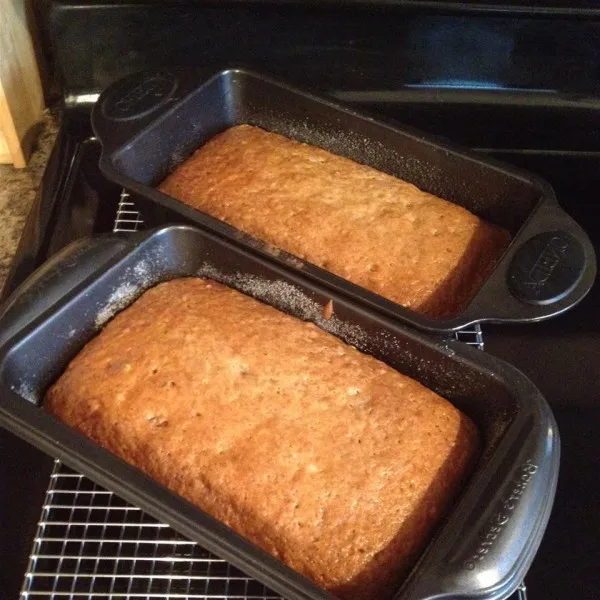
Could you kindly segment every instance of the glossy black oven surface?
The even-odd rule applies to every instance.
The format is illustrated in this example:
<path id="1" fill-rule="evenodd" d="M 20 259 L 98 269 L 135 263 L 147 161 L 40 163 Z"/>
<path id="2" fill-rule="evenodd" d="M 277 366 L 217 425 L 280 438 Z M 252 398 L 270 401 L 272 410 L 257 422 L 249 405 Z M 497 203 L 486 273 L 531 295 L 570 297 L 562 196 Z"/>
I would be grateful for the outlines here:
<path id="1" fill-rule="evenodd" d="M 60 132 L 37 202 L 29 218 L 4 295 L 8 294 L 31 270 L 70 241 L 92 232 L 111 231 L 121 190 L 103 178 L 98 170 L 99 146 L 91 137 L 89 110 L 95 94 L 118 77 L 145 67 L 202 63 L 220 68 L 228 60 L 240 61 L 352 105 L 447 138 L 541 175 L 551 183 L 563 208 L 583 226 L 600 253 L 600 213 L 597 207 L 600 187 L 600 16 L 590 3 L 553 3 L 563 8 L 553 15 L 548 1 L 543 11 L 504 10 L 490 2 L 487 10 L 447 3 L 350 3 L 335 7 L 330 4 L 249 2 L 227 3 L 74 3 L 54 1 L 37 6 L 44 51 L 56 69 L 55 88 L 65 100 Z M 600 286 L 597 282 L 588 296 L 577 308 L 555 320 L 531 325 L 484 327 L 485 350 L 515 365 L 531 378 L 554 409 L 562 440 L 562 462 L 555 505 L 544 541 L 526 579 L 529 600 L 597 600 L 600 596 L 600 435 Z M 3 598 L 18 598 L 51 467 L 50 459 L 2 430 L 0 434 L 0 588 Z"/>

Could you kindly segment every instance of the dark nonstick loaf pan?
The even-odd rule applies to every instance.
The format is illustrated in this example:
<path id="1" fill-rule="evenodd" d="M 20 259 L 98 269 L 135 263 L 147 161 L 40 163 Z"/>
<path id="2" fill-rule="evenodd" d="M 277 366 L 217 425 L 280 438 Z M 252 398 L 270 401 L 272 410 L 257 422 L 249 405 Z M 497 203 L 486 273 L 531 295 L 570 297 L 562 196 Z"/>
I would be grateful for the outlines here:
<path id="1" fill-rule="evenodd" d="M 582 229 L 559 207 L 550 185 L 534 176 L 456 148 L 420 133 L 386 124 L 256 74 L 241 70 L 226 70 L 207 78 L 206 72 L 169 70 L 134 75 L 119 81 L 102 93 L 93 110 L 92 121 L 96 135 L 102 143 L 101 169 L 108 178 L 135 193 L 146 217 L 156 206 L 166 211 L 157 222 L 186 222 L 201 226 L 282 264 L 292 264 L 317 281 L 417 327 L 431 330 L 450 331 L 477 321 L 535 321 L 554 316 L 576 304 L 590 290 L 596 271 L 593 247 Z M 198 147 L 223 130 L 240 123 L 248 123 L 317 146 L 407 180 L 422 189 L 463 206 L 484 219 L 510 230 L 514 240 L 490 276 L 462 313 L 444 321 L 426 317 L 357 286 L 329 272 L 284 253 L 273 253 L 273 248 L 206 214 L 194 209 L 158 191 L 155 186 Z M 388 242 L 394 244 L 393 231 Z"/>
<path id="2" fill-rule="evenodd" d="M 309 320 L 438 392 L 472 417 L 482 432 L 483 450 L 474 472 L 448 515 L 396 597 L 403 600 L 464 599 L 495 600 L 507 597 L 519 584 L 534 556 L 549 517 L 555 491 L 559 461 L 559 441 L 555 422 L 549 407 L 532 383 L 512 366 L 461 343 L 437 340 L 362 306 L 290 268 L 279 266 L 208 232 L 182 225 L 134 235 L 92 238 L 72 244 L 27 280 L 6 303 L 0 317 L 0 424 L 103 485 L 260 580 L 285 597 L 293 600 L 333 598 L 207 515 L 45 413 L 41 407 L 44 393 L 70 360 L 114 313 L 131 303 L 143 290 L 162 280 L 189 275 L 211 276 L 302 319 Z M 329 320 L 320 316 L 330 299 L 335 312 Z"/>

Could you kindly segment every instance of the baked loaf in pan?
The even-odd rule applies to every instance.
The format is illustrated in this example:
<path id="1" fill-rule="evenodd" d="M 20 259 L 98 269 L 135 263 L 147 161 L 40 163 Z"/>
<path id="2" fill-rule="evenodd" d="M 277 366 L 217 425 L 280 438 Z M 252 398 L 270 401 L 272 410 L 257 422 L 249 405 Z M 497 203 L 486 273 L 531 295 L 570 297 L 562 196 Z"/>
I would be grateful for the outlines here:
<path id="1" fill-rule="evenodd" d="M 462 207 L 420 190 L 410 183 L 325 151 L 249 125 L 239 125 L 219 134 L 199 149 L 160 184 L 160 190 L 178 200 L 223 221 L 269 244 L 310 262 L 396 303 L 433 318 L 450 318 L 466 306 L 509 243 L 509 232 L 485 222 Z"/>
<path id="2" fill-rule="evenodd" d="M 380 600 L 390 596 L 417 558 L 477 454 L 479 433 L 469 418 L 432 391 L 316 327 L 215 282 L 186 277 L 157 285 L 117 316 L 77 355 L 46 395 L 46 410 L 224 523 L 333 594 L 345 599 Z"/>

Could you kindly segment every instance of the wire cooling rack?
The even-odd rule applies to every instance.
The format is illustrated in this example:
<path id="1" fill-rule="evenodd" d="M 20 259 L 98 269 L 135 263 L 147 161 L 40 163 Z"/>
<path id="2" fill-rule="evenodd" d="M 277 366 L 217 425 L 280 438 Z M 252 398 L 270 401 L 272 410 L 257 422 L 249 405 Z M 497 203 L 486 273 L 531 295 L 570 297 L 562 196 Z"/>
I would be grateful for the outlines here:
<path id="1" fill-rule="evenodd" d="M 144 223 L 140 213 L 137 209 L 135 204 L 127 191 L 123 190 L 120 195 L 117 211 L 113 228 L 113 232 L 124 232 L 132 233 L 137 231 Z"/>
<path id="2" fill-rule="evenodd" d="M 279 600 L 279 596 L 237 569 L 110 492 L 55 460 L 21 593 L 21 599 L 72 600 L 80 598 L 167 600 L 183 599 L 240 600 Z M 134 203 L 127 193 L 122 192 L 114 225 L 114 232 L 134 232 L 143 226 L 143 220 Z M 483 337 L 479 325 L 456 333 L 456 337 L 463 342 L 483 349 Z M 515 597 L 519 600 L 526 600 L 526 590 L 523 584 Z"/>
<path id="3" fill-rule="evenodd" d="M 145 599 L 149 600 L 206 599 L 276 600 L 278 596 L 230 565 L 118 497 L 65 466 L 57 460 L 51 475 L 22 591 L 21 598 L 42 598 L 50 600 L 64 600 L 78 598 Z"/>

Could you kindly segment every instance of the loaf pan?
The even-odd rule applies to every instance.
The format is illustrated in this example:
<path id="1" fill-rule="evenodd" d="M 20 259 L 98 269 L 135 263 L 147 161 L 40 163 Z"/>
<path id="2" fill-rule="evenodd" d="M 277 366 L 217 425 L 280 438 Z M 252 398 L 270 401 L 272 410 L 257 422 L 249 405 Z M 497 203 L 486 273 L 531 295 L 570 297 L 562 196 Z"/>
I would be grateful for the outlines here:
<path id="1" fill-rule="evenodd" d="M 44 412 L 42 406 L 45 391 L 87 341 L 91 339 L 107 320 L 155 283 L 181 276 L 208 275 L 304 320 L 310 320 L 363 351 L 373 355 L 444 396 L 469 415 L 480 428 L 484 442 L 482 454 L 469 481 L 397 595 L 398 600 L 468 599 L 495 600 L 507 597 L 515 590 L 533 559 L 548 519 L 555 492 L 559 460 L 559 439 L 553 415 L 539 392 L 523 374 L 501 361 L 459 342 L 439 341 L 357 303 L 293 269 L 276 264 L 212 234 L 186 225 L 176 225 L 145 233 L 92 237 L 72 244 L 32 275 L 5 303 L 0 318 L 0 424 L 209 549 L 290 600 L 332 599 L 328 594 L 196 508 Z M 322 310 L 332 299 L 334 315 L 324 320 Z"/>
<path id="2" fill-rule="evenodd" d="M 103 147 L 99 166 L 107 178 L 134 193 L 147 221 L 156 206 L 165 211 L 155 222 L 173 221 L 191 223 L 210 230 L 280 264 L 292 264 L 314 280 L 419 328 L 448 332 L 482 320 L 528 322 L 555 316 L 580 301 L 593 284 L 596 267 L 593 247 L 583 230 L 559 207 L 550 185 L 534 176 L 454 147 L 418 132 L 382 123 L 337 105 L 244 70 L 225 70 L 207 79 L 204 72 L 171 70 L 137 74 L 116 82 L 101 95 L 92 112 L 93 128 Z M 428 318 L 286 253 L 274 253 L 271 247 L 208 215 L 194 209 L 158 191 L 155 186 L 197 148 L 219 132 L 240 123 L 248 123 L 330 151 L 404 179 L 433 194 L 461 205 L 479 216 L 509 230 L 514 240 L 492 273 L 461 314 L 442 320 Z M 394 244 L 393 231 L 389 243 Z"/>

